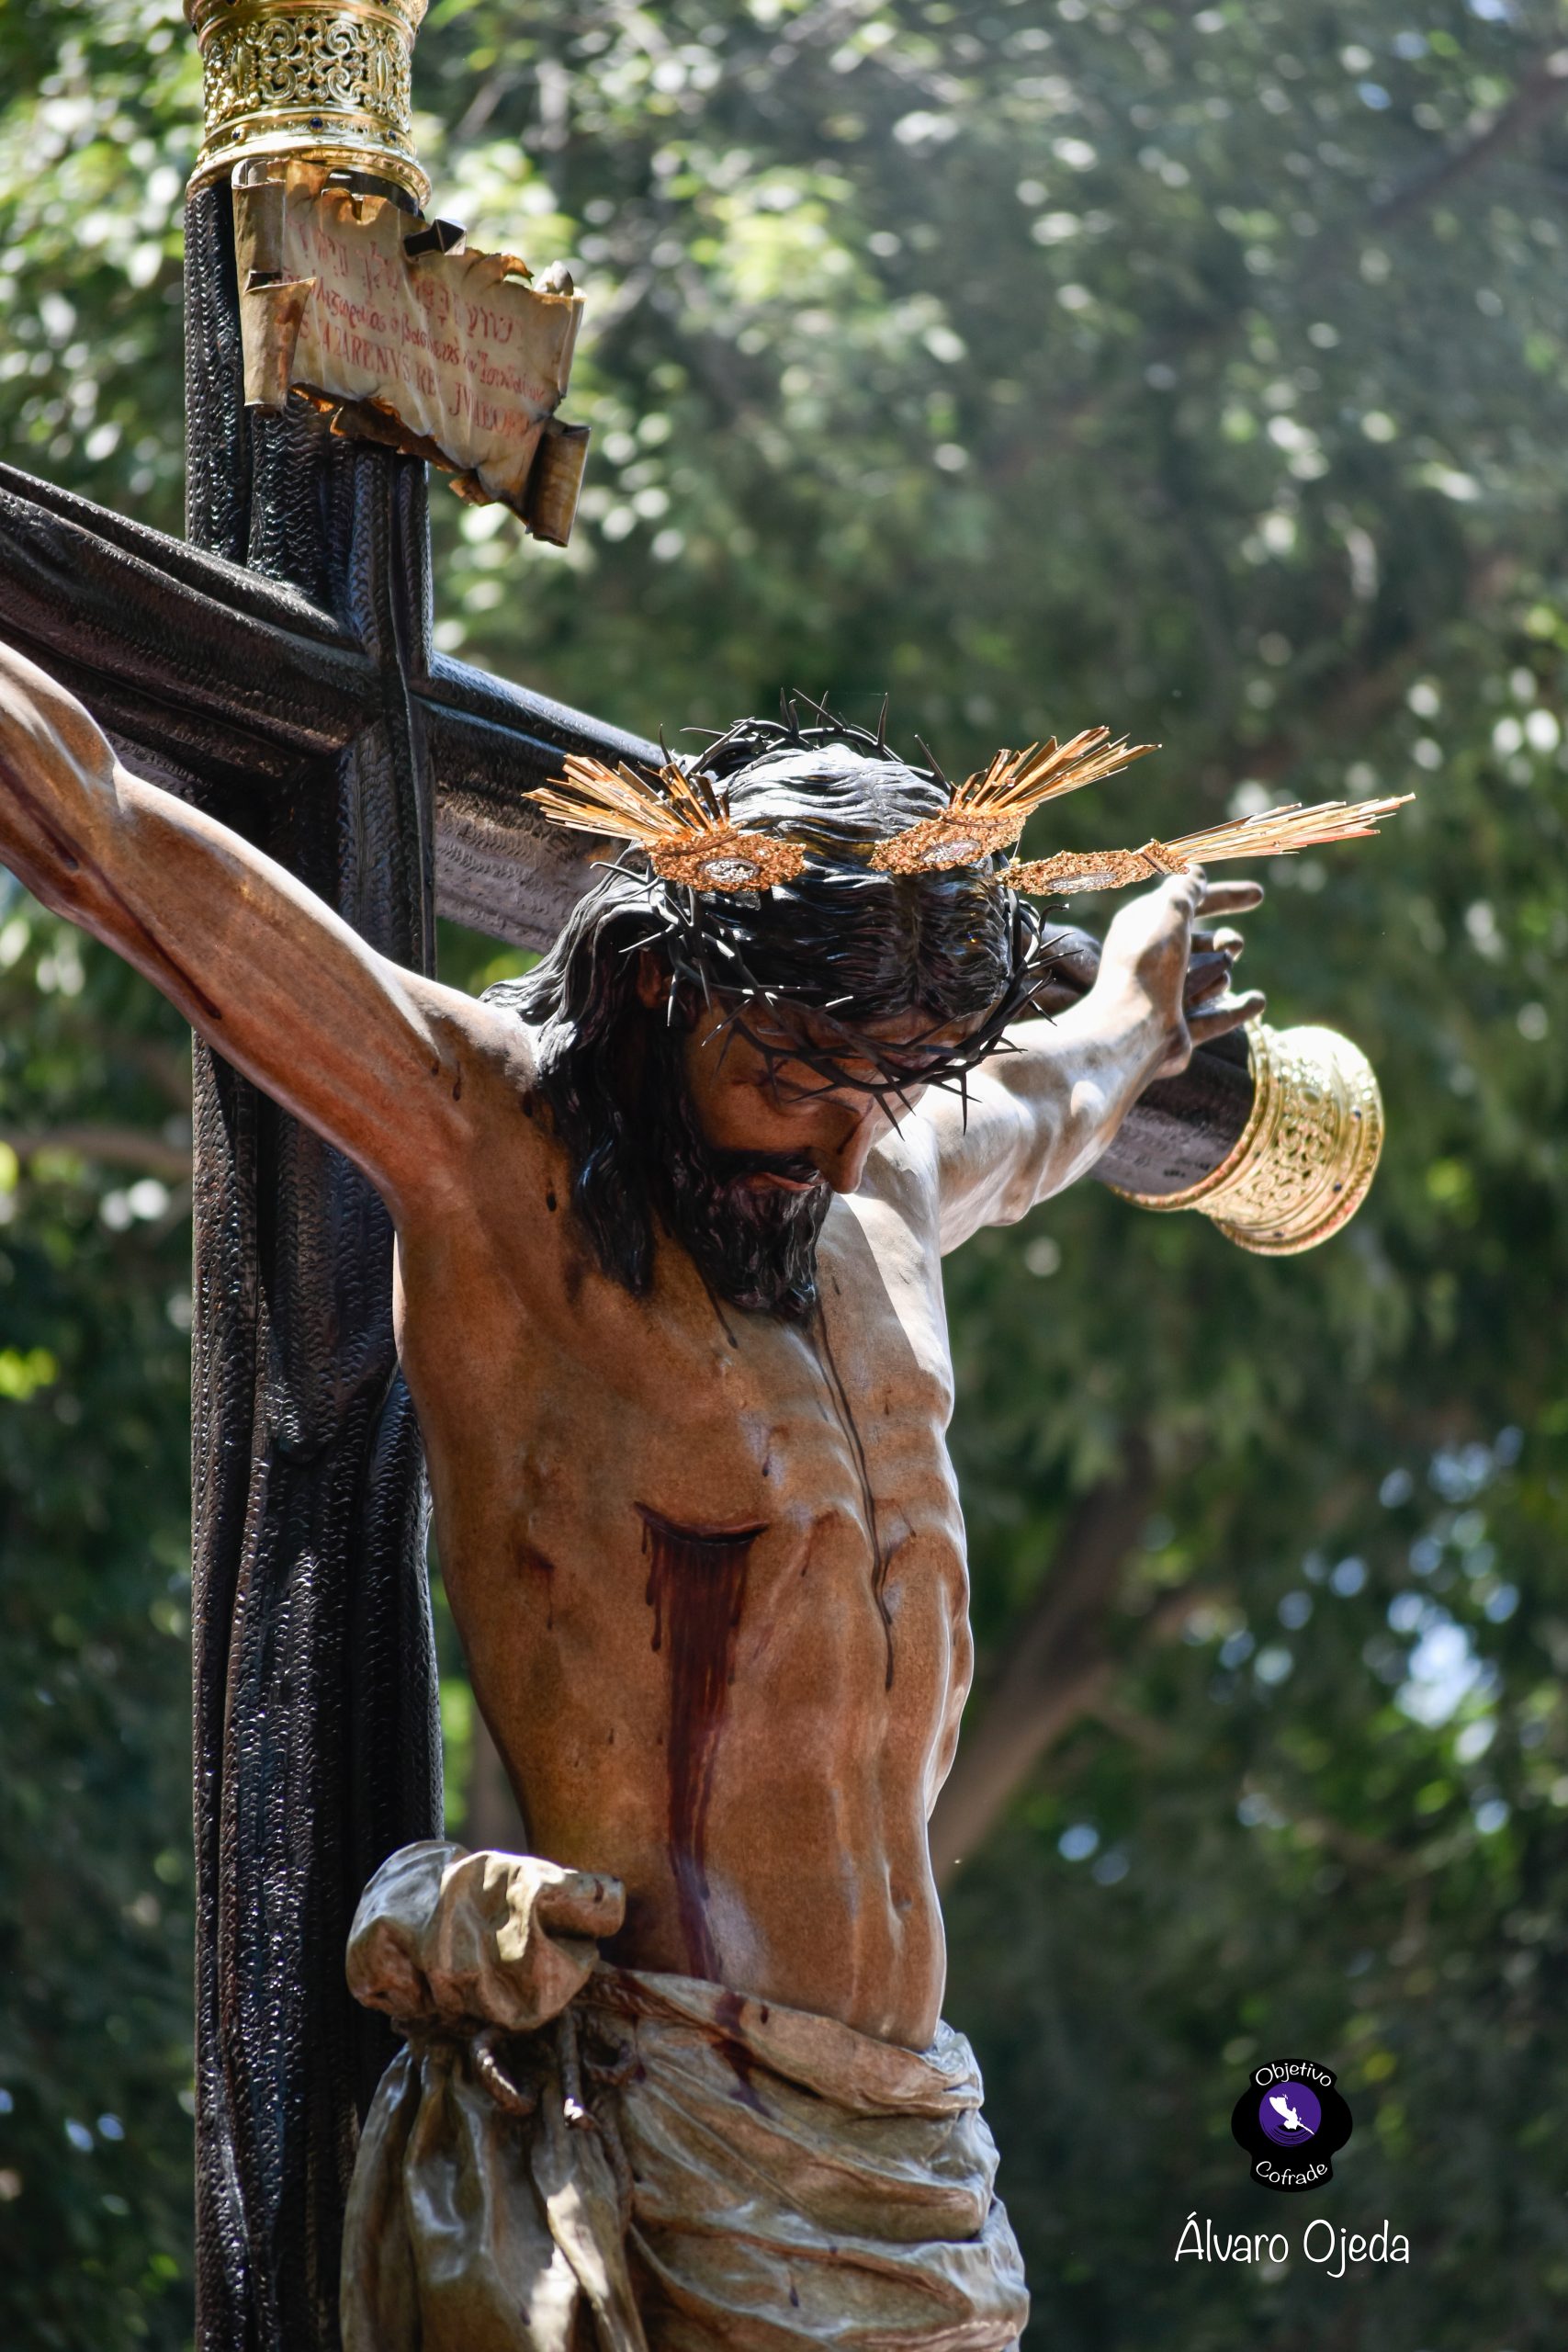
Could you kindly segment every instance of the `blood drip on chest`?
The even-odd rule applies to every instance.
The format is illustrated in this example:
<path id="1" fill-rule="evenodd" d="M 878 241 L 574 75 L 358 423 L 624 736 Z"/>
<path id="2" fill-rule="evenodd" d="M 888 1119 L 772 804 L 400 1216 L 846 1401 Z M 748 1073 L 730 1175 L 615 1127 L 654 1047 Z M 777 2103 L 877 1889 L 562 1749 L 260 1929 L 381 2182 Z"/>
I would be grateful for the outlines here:
<path id="1" fill-rule="evenodd" d="M 682 1527 L 639 1504 L 649 1570 L 646 1597 L 654 1612 L 652 1648 L 669 1655 L 667 1852 L 676 1888 L 679 1917 L 690 1973 L 709 1981 L 719 1981 L 719 1962 L 707 1916 L 706 1836 L 716 1756 L 734 1667 L 735 1642 L 743 1611 L 750 1552 L 764 1523 L 735 1529 Z"/>

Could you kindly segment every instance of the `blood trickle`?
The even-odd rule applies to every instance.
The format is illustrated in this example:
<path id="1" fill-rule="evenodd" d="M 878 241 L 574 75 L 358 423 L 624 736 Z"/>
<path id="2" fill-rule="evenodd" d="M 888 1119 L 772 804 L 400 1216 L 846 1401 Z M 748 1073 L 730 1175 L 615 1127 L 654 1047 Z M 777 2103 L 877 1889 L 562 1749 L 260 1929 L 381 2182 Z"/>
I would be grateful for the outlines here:
<path id="1" fill-rule="evenodd" d="M 688 1962 L 693 1974 L 716 1982 L 720 1965 L 707 1918 L 706 1836 L 716 1756 L 728 1690 L 733 1679 L 735 1643 L 743 1608 L 750 1553 L 764 1523 L 736 1529 L 679 1527 L 639 1504 L 649 1570 L 646 1597 L 654 1612 L 652 1648 L 668 1653 L 670 1674 L 667 1846 Z"/>
<path id="2" fill-rule="evenodd" d="M 738 2101 L 760 2112 L 764 2111 L 761 2100 L 754 2086 L 751 2055 L 745 2044 L 743 2022 L 744 1997 L 734 1990 L 721 1992 L 716 2004 L 716 2017 L 722 2031 L 719 2048 L 737 2076 L 737 2086 L 733 2095 Z"/>

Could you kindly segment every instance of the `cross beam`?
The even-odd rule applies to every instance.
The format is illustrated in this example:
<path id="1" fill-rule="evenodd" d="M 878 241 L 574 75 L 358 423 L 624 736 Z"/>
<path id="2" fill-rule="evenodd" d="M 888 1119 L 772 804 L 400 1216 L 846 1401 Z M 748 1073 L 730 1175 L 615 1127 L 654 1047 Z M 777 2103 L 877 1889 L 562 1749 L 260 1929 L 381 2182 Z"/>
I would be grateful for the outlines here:
<path id="1" fill-rule="evenodd" d="M 299 590 L 0 464 L 0 628 L 82 696 L 132 769 L 188 796 L 219 782 L 254 796 L 296 788 L 311 766 L 345 753 L 382 711 L 381 667 L 354 628 Z M 574 752 L 658 762 L 660 753 L 647 741 L 432 650 L 426 616 L 405 676 L 429 757 L 435 808 L 435 882 L 438 910 L 514 945 L 545 948 L 593 876 L 590 848 L 547 823 L 525 797 Z"/>
<path id="2" fill-rule="evenodd" d="M 379 694 L 378 667 L 350 629 L 299 592 L 0 464 L 0 628 L 80 693 L 131 767 L 178 790 L 190 790 L 190 763 L 255 792 L 297 783 L 303 765 L 344 752 L 375 716 Z M 436 910 L 512 945 L 544 950 L 594 877 L 592 850 L 547 822 L 525 796 L 555 776 L 569 752 L 660 763 L 653 743 L 433 650 L 424 635 L 422 664 L 408 674 L 429 750 L 434 796 Z M 1244 1051 L 1207 1048 L 1183 1080 L 1157 1084 L 1135 1109 L 1096 1174 L 1134 1191 L 1178 1191 L 1205 1176 L 1240 1134 L 1251 1099 Z"/>

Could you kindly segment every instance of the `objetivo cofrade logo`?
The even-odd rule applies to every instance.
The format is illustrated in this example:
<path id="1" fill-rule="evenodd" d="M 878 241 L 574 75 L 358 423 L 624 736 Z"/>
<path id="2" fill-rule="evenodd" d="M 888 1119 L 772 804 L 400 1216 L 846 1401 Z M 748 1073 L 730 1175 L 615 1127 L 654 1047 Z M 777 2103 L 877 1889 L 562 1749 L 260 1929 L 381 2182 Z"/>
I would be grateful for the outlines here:
<path id="1" fill-rule="evenodd" d="M 1232 2116 L 1232 2134 L 1252 2161 L 1252 2177 L 1262 2185 L 1285 2192 L 1300 2193 L 1319 2188 L 1333 2177 L 1332 2157 L 1352 2136 L 1352 2117 L 1332 2070 L 1310 2060 L 1264 2063 L 1254 2070 Z"/>

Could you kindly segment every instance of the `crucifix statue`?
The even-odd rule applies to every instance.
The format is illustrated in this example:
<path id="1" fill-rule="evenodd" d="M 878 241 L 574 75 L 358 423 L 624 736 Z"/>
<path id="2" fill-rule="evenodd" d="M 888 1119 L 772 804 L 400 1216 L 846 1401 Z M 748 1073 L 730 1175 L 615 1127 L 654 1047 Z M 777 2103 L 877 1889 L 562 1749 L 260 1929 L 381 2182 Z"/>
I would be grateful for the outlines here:
<path id="1" fill-rule="evenodd" d="M 40 899 L 110 944 L 176 1003 L 198 1037 L 195 1367 L 199 2339 L 206 2352 L 332 2346 L 342 2324 L 352 2348 L 760 2344 L 1010 2345 L 1027 2310 L 968 2047 L 941 2022 L 944 1952 L 926 1824 L 953 1752 L 970 1669 L 963 1530 L 944 1434 L 952 1402 L 940 1256 L 1091 1170 L 1154 1206 L 1200 1205 L 1247 1247 L 1290 1250 L 1337 1229 L 1370 1183 L 1381 1128 L 1374 1084 L 1343 1040 L 1269 1031 L 1230 978 L 1254 884 L 1210 885 L 1204 863 L 1368 830 L 1365 815 L 1310 810 L 1100 857 L 1010 858 L 1030 809 L 1132 756 L 1102 733 L 998 759 L 961 786 L 813 704 L 738 725 L 684 760 L 432 652 L 425 460 L 550 529 L 542 480 L 581 460 L 550 412 L 526 428 L 558 470 L 507 469 L 508 425 L 471 402 L 457 456 L 435 381 L 355 329 L 382 391 L 356 401 L 299 366 L 305 299 L 283 262 L 284 209 L 340 225 L 355 268 L 462 259 L 408 144 L 408 61 L 423 0 L 188 0 L 208 62 L 208 135 L 187 210 L 189 541 L 176 542 L 0 468 L 0 857 Z M 443 1840 L 424 1552 L 426 1464 L 446 1579 L 478 1700 L 520 1800 L 532 1856 L 466 1855 Z M 434 978 L 434 905 L 545 955 L 479 1003 Z M 1097 944 L 1043 921 L 1036 897 L 1154 878 Z"/>

